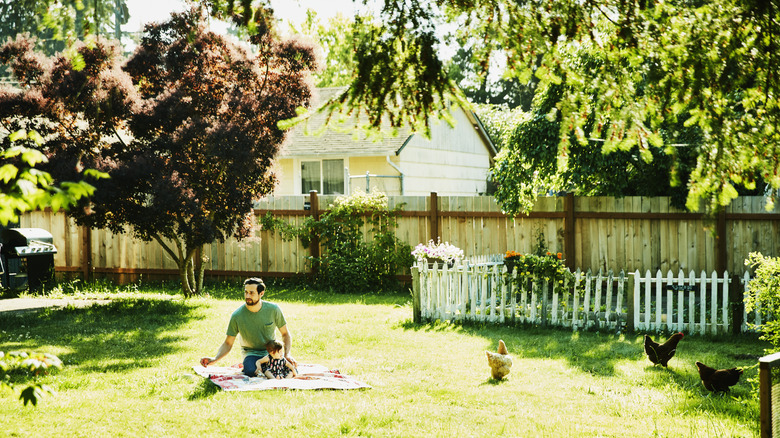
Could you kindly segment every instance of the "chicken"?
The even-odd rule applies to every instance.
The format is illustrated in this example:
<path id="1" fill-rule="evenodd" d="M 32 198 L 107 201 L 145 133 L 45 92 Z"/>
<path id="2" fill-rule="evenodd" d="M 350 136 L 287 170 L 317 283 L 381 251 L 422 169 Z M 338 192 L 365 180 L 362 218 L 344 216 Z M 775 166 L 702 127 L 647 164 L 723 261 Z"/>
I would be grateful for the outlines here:
<path id="1" fill-rule="evenodd" d="M 488 359 L 488 363 L 491 368 L 491 374 L 494 379 L 499 380 L 503 379 L 507 375 L 509 374 L 512 363 L 512 358 L 509 354 L 505 344 L 503 340 L 499 340 L 499 344 L 497 352 L 495 353 L 488 351 L 486 353 Z"/>
<path id="2" fill-rule="evenodd" d="M 675 354 L 678 342 L 684 337 L 684 333 L 680 332 L 672 335 L 667 341 L 661 344 L 654 341 L 647 335 L 645 335 L 644 342 L 644 348 L 649 360 L 655 364 L 660 364 L 665 367 L 667 367 L 668 362 Z"/>
<path id="3" fill-rule="evenodd" d="M 744 370 L 738 368 L 722 369 L 717 370 L 697 361 L 696 364 L 700 377 L 705 388 L 710 391 L 717 392 L 728 392 L 731 386 L 733 386 L 737 384 Z"/>

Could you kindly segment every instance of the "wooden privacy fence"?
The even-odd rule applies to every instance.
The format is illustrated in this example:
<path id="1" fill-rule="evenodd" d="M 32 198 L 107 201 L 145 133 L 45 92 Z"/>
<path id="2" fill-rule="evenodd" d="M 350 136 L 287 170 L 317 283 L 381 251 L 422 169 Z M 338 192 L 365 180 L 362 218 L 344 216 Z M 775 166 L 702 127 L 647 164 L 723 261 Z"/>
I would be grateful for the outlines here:
<path id="1" fill-rule="evenodd" d="M 488 322 L 501 324 L 514 323 L 567 327 L 574 329 L 605 329 L 617 331 L 681 331 L 700 334 L 721 334 L 729 332 L 734 320 L 729 288 L 731 281 L 728 275 L 683 273 L 662 275 L 660 271 L 654 276 L 648 271 L 642 276 L 640 272 L 598 273 L 575 271 L 573 283 L 564 285 L 535 278 L 518 282 L 518 272 L 509 274 L 503 265 L 492 263 L 466 263 L 451 267 L 419 263 L 412 268 L 414 321 L 418 322 L 435 320 Z M 741 320 L 737 328 L 742 331 L 751 330 L 748 320 L 760 325 L 757 313 L 749 315 L 742 310 L 738 316 Z M 750 281 L 746 273 L 739 283 Z"/>
<path id="2" fill-rule="evenodd" d="M 765 199 L 761 197 L 740 197 L 715 217 L 676 210 L 667 197 L 539 197 L 530 214 L 511 217 L 504 214 L 495 199 L 489 196 L 449 197 L 433 193 L 429 196 L 389 196 L 390 207 L 402 206 L 396 232 L 398 238 L 411 246 L 439 238 L 463 249 L 466 255 L 503 253 L 508 250 L 531 254 L 541 238 L 548 251 L 563 253 L 567 266 L 593 272 L 645 271 L 726 272 L 740 275 L 746 271 L 744 261 L 752 250 L 768 255 L 780 255 L 780 202 L 771 213 L 764 210 Z M 23 215 L 19 226 L 44 228 L 52 232 L 58 253 L 55 257 L 56 271 L 85 277 L 108 276 L 123 282 L 146 278 L 176 278 L 176 265 L 156 242 L 143 242 L 128 235 L 76 226 L 65 214 L 42 211 Z M 233 239 L 205 246 L 206 275 L 212 277 L 256 275 L 282 277 L 311 272 L 308 257 L 317 255 L 321 249 L 316 241 L 306 247 L 296 240 L 286 241 L 277 234 L 259 229 L 251 239 L 238 242 Z M 269 214 L 298 226 L 308 217 L 320 217 L 337 197 L 312 195 L 270 197 L 256 203 L 255 216 Z M 398 273 L 402 280 L 411 281 L 409 270 Z"/>

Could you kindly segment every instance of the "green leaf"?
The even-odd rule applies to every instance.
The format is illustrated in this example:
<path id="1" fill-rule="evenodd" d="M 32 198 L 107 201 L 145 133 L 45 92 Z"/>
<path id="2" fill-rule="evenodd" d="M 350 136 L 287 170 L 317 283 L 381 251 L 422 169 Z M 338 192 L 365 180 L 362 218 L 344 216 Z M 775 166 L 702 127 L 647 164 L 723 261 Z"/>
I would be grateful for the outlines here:
<path id="1" fill-rule="evenodd" d="M 29 165 L 34 166 L 40 163 L 47 161 L 46 157 L 39 151 L 32 149 L 26 148 L 22 153 L 21 159 Z"/>
<path id="2" fill-rule="evenodd" d="M 18 168 L 11 164 L 4 164 L 0 169 L 0 180 L 7 184 L 9 181 L 14 180 L 17 176 L 18 172 Z"/>
<path id="3" fill-rule="evenodd" d="M 27 137 L 27 133 L 25 129 L 21 129 L 19 130 L 14 132 L 9 135 L 8 137 L 11 142 L 15 142 L 25 138 Z"/>

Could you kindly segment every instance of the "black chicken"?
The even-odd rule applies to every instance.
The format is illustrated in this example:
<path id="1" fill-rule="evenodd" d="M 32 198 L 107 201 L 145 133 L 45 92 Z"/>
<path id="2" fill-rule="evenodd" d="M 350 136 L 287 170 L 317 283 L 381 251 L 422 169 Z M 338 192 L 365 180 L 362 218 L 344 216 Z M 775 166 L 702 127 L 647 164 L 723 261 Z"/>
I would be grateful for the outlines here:
<path id="1" fill-rule="evenodd" d="M 655 364 L 660 364 L 665 367 L 667 367 L 668 362 L 675 354 L 678 342 L 685 336 L 681 331 L 672 335 L 667 341 L 662 344 L 660 344 L 654 341 L 646 334 L 644 338 L 644 348 L 649 360 Z"/>
<path id="2" fill-rule="evenodd" d="M 697 361 L 696 365 L 698 369 L 700 377 L 705 388 L 710 391 L 717 392 L 728 392 L 731 386 L 733 386 L 737 384 L 744 370 L 738 368 L 722 369 L 717 370 L 702 363 Z"/>

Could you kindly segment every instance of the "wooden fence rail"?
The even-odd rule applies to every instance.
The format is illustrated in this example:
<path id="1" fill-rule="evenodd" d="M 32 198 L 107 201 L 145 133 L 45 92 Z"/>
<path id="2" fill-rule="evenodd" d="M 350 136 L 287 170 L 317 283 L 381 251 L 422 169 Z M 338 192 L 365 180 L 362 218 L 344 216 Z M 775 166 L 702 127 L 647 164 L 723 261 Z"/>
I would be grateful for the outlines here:
<path id="1" fill-rule="evenodd" d="M 602 273 L 575 271 L 573 284 L 563 285 L 534 278 L 520 282 L 516 271 L 510 274 L 502 264 L 467 262 L 450 267 L 419 263 L 412 267 L 414 320 L 418 322 L 435 320 L 522 324 L 568 327 L 575 329 L 605 329 L 615 331 L 682 331 L 689 333 L 718 335 L 730 332 L 733 322 L 729 286 L 733 280 L 728 275 L 683 273 L 662 275 L 660 271 L 654 276 L 648 270 L 643 277 L 638 270 L 628 274 L 623 271 Z M 748 324 L 750 314 L 740 314 L 744 322 L 735 328 L 741 331 L 748 331 L 754 328 Z M 751 323 L 760 325 L 761 321 L 756 314 Z M 750 278 L 746 273 L 742 280 L 746 285 Z"/>
<path id="2" fill-rule="evenodd" d="M 509 250 L 530 254 L 540 241 L 552 252 L 562 252 L 570 269 L 579 268 L 586 272 L 682 271 L 731 273 L 741 276 L 746 270 L 744 262 L 750 252 L 759 251 L 766 255 L 780 255 L 780 202 L 771 213 L 764 210 L 765 200 L 761 197 L 740 197 L 715 218 L 674 209 L 669 198 L 608 197 L 540 197 L 530 214 L 513 217 L 504 214 L 492 196 L 453 197 L 432 195 L 428 196 L 389 196 L 390 207 L 402 206 L 396 232 L 400 240 L 414 247 L 418 243 L 439 238 L 461 248 L 467 256 L 502 253 Z M 177 278 L 176 266 L 156 242 L 146 243 L 124 234 L 76 226 L 65 214 L 44 211 L 25 214 L 19 226 L 44 228 L 52 232 L 58 252 L 54 259 L 57 272 L 85 277 L 106 276 L 122 282 L 135 281 L 141 278 Z M 308 258 L 321 250 L 317 244 L 305 246 L 299 241 L 286 241 L 274 233 L 259 229 L 251 239 L 239 242 L 232 239 L 206 246 L 206 275 L 212 277 L 255 275 L 279 277 L 310 273 Z M 316 217 L 327 210 L 336 197 L 312 195 L 273 197 L 257 202 L 255 216 L 269 214 L 298 226 L 308 216 Z M 410 271 L 398 272 L 401 279 L 411 282 Z"/>

